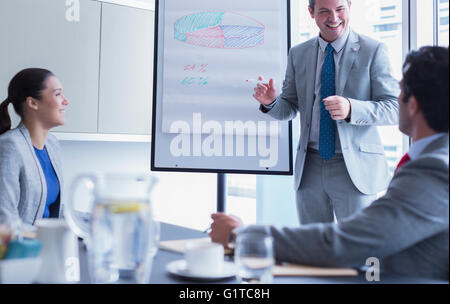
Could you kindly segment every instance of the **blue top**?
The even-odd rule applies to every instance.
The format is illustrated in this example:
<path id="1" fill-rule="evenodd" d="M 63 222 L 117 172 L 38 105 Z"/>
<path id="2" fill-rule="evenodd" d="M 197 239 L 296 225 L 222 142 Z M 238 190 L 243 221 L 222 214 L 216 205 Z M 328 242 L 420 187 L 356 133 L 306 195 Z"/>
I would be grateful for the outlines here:
<path id="1" fill-rule="evenodd" d="M 60 186 L 58 178 L 49 158 L 46 147 L 41 151 L 34 146 L 35 153 L 40 162 L 43 172 L 45 176 L 47 187 L 47 196 L 45 209 L 43 217 L 46 218 L 50 217 L 50 208 L 52 204 L 56 202 L 59 198 L 60 190 Z"/>

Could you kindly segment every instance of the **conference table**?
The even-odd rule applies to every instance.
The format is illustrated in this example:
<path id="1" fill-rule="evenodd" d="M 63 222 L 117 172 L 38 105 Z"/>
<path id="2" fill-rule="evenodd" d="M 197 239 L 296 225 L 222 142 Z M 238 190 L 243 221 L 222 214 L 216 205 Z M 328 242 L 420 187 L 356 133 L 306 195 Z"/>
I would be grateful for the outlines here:
<path id="1" fill-rule="evenodd" d="M 273 284 L 448 284 L 448 282 L 423 278 L 415 278 L 385 274 L 382 273 L 379 282 L 370 282 L 366 280 L 365 272 L 359 271 L 357 276 L 329 277 L 308 277 L 304 276 L 294 277 L 274 277 Z M 176 276 L 169 273 L 166 269 L 166 265 L 173 261 L 183 259 L 182 253 L 173 252 L 159 249 L 155 257 L 154 257 L 150 281 L 151 284 L 195 284 L 199 283 L 226 284 L 236 284 L 238 283 L 235 277 L 212 282 L 197 281 Z M 161 223 L 161 241 L 202 238 L 208 236 L 203 232 L 165 223 Z M 85 284 L 91 283 L 88 272 L 88 267 L 86 249 L 82 241 L 80 243 L 80 283 Z M 135 282 L 124 279 L 120 279 L 117 283 L 122 284 L 129 284 Z"/>

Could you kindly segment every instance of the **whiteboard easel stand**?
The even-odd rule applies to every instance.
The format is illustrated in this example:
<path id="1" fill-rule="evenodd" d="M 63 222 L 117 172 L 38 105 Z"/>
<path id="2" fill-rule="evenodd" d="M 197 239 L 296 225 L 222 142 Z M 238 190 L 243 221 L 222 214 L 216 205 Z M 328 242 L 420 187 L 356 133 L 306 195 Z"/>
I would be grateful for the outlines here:
<path id="1" fill-rule="evenodd" d="M 171 116 L 163 112 L 164 83 L 169 84 L 173 79 L 171 71 L 179 65 L 177 60 L 169 60 L 173 56 L 178 59 L 179 52 L 166 52 L 170 47 L 191 48 L 199 48 L 200 46 L 187 46 L 186 41 L 177 40 L 172 31 L 168 31 L 164 29 L 172 29 L 179 15 L 180 10 L 194 14 L 205 11 L 204 7 L 206 2 L 209 11 L 227 13 L 226 8 L 234 7 L 231 11 L 245 11 L 248 16 L 254 13 L 280 33 L 265 31 L 271 38 L 280 37 L 280 41 L 268 39 L 276 44 L 268 48 L 262 56 L 247 57 L 253 59 L 263 58 L 277 49 L 281 52 L 273 69 L 280 69 L 280 75 L 284 74 L 287 63 L 287 55 L 290 48 L 290 14 L 291 0 L 275 2 L 270 0 L 252 0 L 249 5 L 248 1 L 233 0 L 225 1 L 213 0 L 195 0 L 183 2 L 176 0 L 155 0 L 155 35 L 154 53 L 153 104 L 151 150 L 151 171 L 203 173 L 217 173 L 217 212 L 225 212 L 226 206 L 226 174 L 289 175 L 293 175 L 293 160 L 292 121 L 280 122 L 280 136 L 278 140 L 278 157 L 279 161 L 276 166 L 269 169 L 261 165 L 262 156 L 245 158 L 239 157 L 226 157 L 218 156 L 201 158 L 190 155 L 181 158 L 170 153 L 170 147 L 173 139 L 180 135 L 163 131 L 163 118 Z M 261 5 L 261 1 L 272 13 L 281 14 L 275 25 L 272 18 L 265 12 L 262 16 L 259 9 L 251 10 L 255 4 Z M 230 120 L 253 121 L 257 108 L 247 117 L 234 117 Z M 204 109 L 212 109 L 209 101 L 200 105 L 196 104 L 196 111 L 200 112 Z M 223 65 L 222 58 L 214 58 L 210 59 L 215 60 L 218 66 Z M 180 112 L 189 116 L 193 114 L 190 107 L 185 107 L 189 110 Z M 251 69 L 244 72 L 257 75 L 261 71 L 252 71 Z M 187 95 L 180 100 L 184 101 L 192 99 L 191 95 Z M 207 48 L 201 48 L 205 55 L 211 55 Z M 193 24 L 199 27 L 203 21 L 194 17 L 192 20 L 200 20 L 198 24 Z M 234 69 L 224 70 L 234 76 Z M 180 114 L 179 107 L 172 107 L 177 110 L 173 114 Z M 222 117 L 222 112 L 217 112 L 218 118 Z M 224 71 L 217 75 L 223 78 Z M 240 110 L 233 108 L 233 113 Z M 284 27 L 287 31 L 284 36 Z M 196 57 L 191 56 L 195 62 Z M 222 111 L 219 107 L 216 111 Z M 225 116 L 222 120 L 228 120 Z M 210 29 L 215 27 L 211 24 Z M 213 48 L 215 54 L 217 49 Z"/>
<path id="2" fill-rule="evenodd" d="M 217 212 L 225 212 L 226 200 L 227 193 L 226 188 L 226 174 L 222 173 L 218 173 L 217 176 Z"/>

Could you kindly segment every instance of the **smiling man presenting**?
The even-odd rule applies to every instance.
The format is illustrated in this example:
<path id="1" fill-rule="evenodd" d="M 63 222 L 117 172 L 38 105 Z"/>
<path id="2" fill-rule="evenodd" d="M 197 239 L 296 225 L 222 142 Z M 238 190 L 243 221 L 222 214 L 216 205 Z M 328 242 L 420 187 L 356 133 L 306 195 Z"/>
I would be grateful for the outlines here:
<path id="1" fill-rule="evenodd" d="M 349 15 L 351 2 L 347 0 L 310 0 L 308 9 L 320 30 L 320 36 L 292 48 L 289 54 L 287 69 L 282 91 L 279 97 L 273 79 L 266 83 L 260 83 L 255 89 L 254 98 L 261 104 L 260 110 L 279 120 L 292 120 L 300 112 L 301 135 L 296 158 L 295 175 L 295 188 L 297 192 L 297 207 L 300 223 L 305 224 L 316 222 L 332 222 L 335 216 L 340 221 L 367 206 L 376 198 L 376 194 L 386 189 L 390 179 L 383 148 L 377 128 L 381 125 L 394 125 L 398 123 L 398 87 L 397 82 L 392 75 L 386 47 L 382 44 L 368 37 L 358 34 L 349 28 Z"/>

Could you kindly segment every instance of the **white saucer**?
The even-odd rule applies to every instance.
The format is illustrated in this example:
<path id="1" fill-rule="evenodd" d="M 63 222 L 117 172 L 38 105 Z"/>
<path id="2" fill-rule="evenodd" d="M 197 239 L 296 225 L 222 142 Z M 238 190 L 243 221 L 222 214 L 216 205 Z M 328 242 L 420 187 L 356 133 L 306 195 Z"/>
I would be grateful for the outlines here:
<path id="1" fill-rule="evenodd" d="M 234 263 L 230 262 L 224 261 L 222 273 L 218 274 L 206 275 L 191 274 L 186 268 L 186 264 L 185 260 L 177 260 L 167 264 L 166 269 L 169 273 L 186 278 L 194 279 L 207 280 L 219 280 L 236 276 L 236 268 Z"/>

